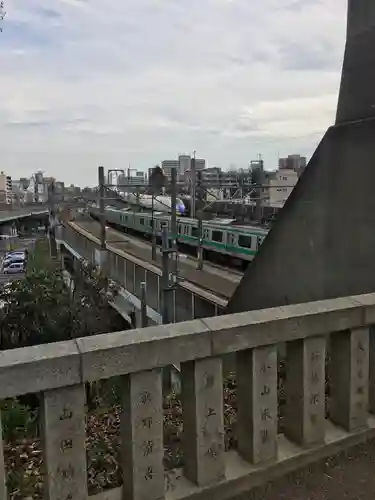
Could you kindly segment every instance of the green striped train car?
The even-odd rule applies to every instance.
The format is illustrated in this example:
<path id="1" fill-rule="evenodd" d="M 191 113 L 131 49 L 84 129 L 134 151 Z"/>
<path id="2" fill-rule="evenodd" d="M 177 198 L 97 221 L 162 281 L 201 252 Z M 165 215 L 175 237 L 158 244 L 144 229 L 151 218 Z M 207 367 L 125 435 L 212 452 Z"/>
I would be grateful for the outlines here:
<path id="1" fill-rule="evenodd" d="M 232 225 L 233 220 L 219 219 L 203 222 L 202 246 L 205 251 L 219 254 L 243 261 L 251 261 L 254 257 L 268 232 L 268 230 L 254 226 L 240 225 Z M 146 235 L 151 236 L 152 232 L 152 219 L 154 219 L 154 225 L 156 234 L 160 237 L 162 226 L 167 224 L 169 232 L 171 231 L 171 216 L 165 213 L 154 213 L 154 218 L 151 213 L 135 212 L 128 210 L 105 209 L 107 223 Z M 177 219 L 178 243 L 193 247 L 198 247 L 198 223 L 196 219 L 182 217 L 178 217 Z"/>

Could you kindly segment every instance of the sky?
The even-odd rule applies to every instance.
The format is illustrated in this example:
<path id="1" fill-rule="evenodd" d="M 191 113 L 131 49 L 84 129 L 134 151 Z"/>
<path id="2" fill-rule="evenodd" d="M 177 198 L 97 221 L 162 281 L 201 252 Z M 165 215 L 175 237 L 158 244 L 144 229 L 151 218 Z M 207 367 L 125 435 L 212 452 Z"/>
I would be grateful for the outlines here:
<path id="1" fill-rule="evenodd" d="M 3 31 L 0 35 L 0 106 L 1 168 L 13 177 L 29 176 L 38 169 L 65 182 L 83 186 L 96 184 L 98 164 L 108 169 L 133 168 L 145 170 L 167 159 L 196 150 L 197 157 L 206 159 L 208 165 L 245 167 L 262 153 L 266 169 L 276 169 L 278 157 L 294 153 L 310 156 L 327 128 L 334 122 L 345 38 L 347 0 L 4 0 L 6 15 L 2 23 Z"/>

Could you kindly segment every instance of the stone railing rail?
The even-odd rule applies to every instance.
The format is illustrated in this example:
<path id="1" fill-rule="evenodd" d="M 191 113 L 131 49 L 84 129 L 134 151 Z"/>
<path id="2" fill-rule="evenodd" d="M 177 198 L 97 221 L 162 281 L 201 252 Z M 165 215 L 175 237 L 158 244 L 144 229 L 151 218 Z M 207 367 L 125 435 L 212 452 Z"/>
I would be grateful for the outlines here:
<path id="1" fill-rule="evenodd" d="M 49 500 L 171 500 L 229 499 L 240 492 L 262 482 L 375 436 L 375 365 L 375 338 L 371 328 L 375 321 L 375 294 L 262 310 L 130 331 L 105 334 L 57 343 L 0 352 L 0 399 L 40 392 L 43 400 L 40 427 L 43 431 L 46 495 Z M 88 497 L 85 440 L 85 383 L 114 377 L 122 376 L 123 415 L 121 425 L 123 486 Z M 163 367 L 177 362 L 181 364 L 184 469 L 173 475 L 166 475 L 163 466 Z M 225 355 L 235 353 L 236 362 L 238 451 L 225 452 L 224 444 L 222 360 Z M 278 433 L 277 345 L 286 342 L 286 363 L 285 407 L 282 436 Z M 3 452 L 0 447 L 0 498 L 7 498 Z M 325 373 L 327 363 L 330 375 L 329 416 L 326 420 Z M 329 357 L 325 354 L 329 342 Z"/>

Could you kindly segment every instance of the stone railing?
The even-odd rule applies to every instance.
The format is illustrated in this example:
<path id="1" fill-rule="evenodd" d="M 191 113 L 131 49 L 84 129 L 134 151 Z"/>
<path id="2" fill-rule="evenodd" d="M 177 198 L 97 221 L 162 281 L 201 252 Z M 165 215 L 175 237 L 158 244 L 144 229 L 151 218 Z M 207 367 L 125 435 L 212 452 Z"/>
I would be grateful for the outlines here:
<path id="1" fill-rule="evenodd" d="M 65 342 L 0 352 L 0 399 L 40 392 L 43 402 L 41 413 L 44 450 L 46 497 L 50 500 L 83 500 L 88 498 L 85 438 L 85 383 L 121 376 L 123 404 L 121 428 L 123 486 L 89 497 L 98 500 L 171 500 L 228 499 L 253 486 L 369 438 L 375 436 L 375 364 L 374 335 L 370 327 L 375 321 L 375 294 L 372 294 L 198 320 L 177 324 L 82 338 Z M 184 469 L 165 475 L 163 464 L 163 367 L 181 362 L 181 369 Z M 238 451 L 225 452 L 224 442 L 222 362 L 229 354 L 235 354 Z M 283 434 L 278 434 L 278 345 L 286 342 L 286 381 L 284 389 Z M 0 498 L 6 498 L 6 490 L 3 451 L 0 446 Z M 326 367 L 329 373 L 328 419 L 325 387 Z"/>

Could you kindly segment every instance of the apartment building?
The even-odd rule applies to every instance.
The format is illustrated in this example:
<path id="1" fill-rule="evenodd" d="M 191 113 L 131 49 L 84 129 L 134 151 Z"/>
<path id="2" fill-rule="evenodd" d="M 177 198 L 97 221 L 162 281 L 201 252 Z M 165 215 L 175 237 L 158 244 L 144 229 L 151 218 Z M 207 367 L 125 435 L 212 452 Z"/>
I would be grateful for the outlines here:
<path id="1" fill-rule="evenodd" d="M 7 175 L 2 171 L 0 173 L 0 203 L 4 204 L 11 204 L 13 199 L 13 195 L 12 182 L 11 176 Z"/>

